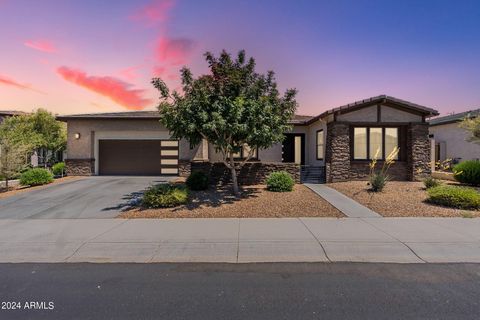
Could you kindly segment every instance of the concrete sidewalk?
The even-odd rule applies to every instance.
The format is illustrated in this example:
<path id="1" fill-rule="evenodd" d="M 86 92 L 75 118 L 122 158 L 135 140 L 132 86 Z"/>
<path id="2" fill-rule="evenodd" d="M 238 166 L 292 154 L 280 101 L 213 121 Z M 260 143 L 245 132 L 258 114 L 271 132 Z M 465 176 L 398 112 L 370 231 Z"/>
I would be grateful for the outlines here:
<path id="1" fill-rule="evenodd" d="M 413 263 L 436 262 L 480 262 L 480 219 L 444 218 L 297 218 L 272 219 L 139 219 L 133 220 L 111 219 L 40 219 L 0 220 L 0 262 L 226 262 L 233 263 L 256 262 L 325 262 L 344 261 Z"/>

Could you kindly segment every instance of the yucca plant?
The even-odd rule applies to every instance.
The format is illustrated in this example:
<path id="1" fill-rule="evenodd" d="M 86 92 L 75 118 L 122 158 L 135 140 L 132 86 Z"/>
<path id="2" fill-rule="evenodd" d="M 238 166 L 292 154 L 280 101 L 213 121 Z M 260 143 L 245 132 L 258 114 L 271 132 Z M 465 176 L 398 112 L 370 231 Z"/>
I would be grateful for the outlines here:
<path id="1" fill-rule="evenodd" d="M 385 160 L 380 170 L 377 172 L 376 167 L 378 161 L 379 151 L 378 148 L 376 153 L 372 159 L 369 165 L 370 169 L 369 179 L 369 183 L 373 192 L 381 192 L 384 188 L 388 181 L 389 180 L 388 171 L 392 164 L 394 164 L 397 157 L 400 149 L 397 147 L 395 147 Z"/>

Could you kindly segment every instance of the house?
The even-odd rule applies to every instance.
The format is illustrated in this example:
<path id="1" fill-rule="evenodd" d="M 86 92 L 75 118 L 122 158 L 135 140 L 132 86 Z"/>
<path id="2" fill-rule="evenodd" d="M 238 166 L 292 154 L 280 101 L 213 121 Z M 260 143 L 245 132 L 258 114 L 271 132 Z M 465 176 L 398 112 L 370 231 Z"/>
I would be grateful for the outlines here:
<path id="1" fill-rule="evenodd" d="M 0 111 L 0 124 L 2 123 L 5 118 L 13 116 L 23 115 L 27 114 L 26 112 L 10 110 L 11 111 L 1 110 Z"/>
<path id="2" fill-rule="evenodd" d="M 460 162 L 462 160 L 480 159 L 480 144 L 468 141 L 469 133 L 464 129 L 459 127 L 459 123 L 466 118 L 472 118 L 480 116 L 480 109 L 477 109 L 456 114 L 434 118 L 429 121 L 430 127 L 429 131 L 435 147 L 434 151 L 435 161 L 443 161 L 448 159 L 452 159 L 454 163 Z"/>
<path id="3" fill-rule="evenodd" d="M 396 147 L 400 148 L 397 161 L 390 170 L 391 177 L 398 180 L 415 180 L 430 172 L 430 147 L 427 118 L 439 114 L 436 110 L 389 96 L 381 95 L 329 110 L 317 116 L 296 116 L 291 120 L 292 130 L 285 133 L 285 141 L 264 150 L 257 150 L 253 159 L 245 165 L 239 174 L 239 183 L 261 183 L 272 170 L 285 170 L 293 174 L 296 180 L 311 180 L 331 182 L 367 178 L 369 171 L 368 162 L 378 152 L 379 163 Z M 224 177 L 225 169 L 220 161 L 221 157 L 209 142 L 205 141 L 191 149 L 186 140 L 173 140 L 167 130 L 159 122 L 159 114 L 155 111 L 128 112 L 72 115 L 61 116 L 57 119 L 67 122 L 68 134 L 66 165 L 68 173 L 74 175 L 158 175 L 169 174 L 185 176 L 192 170 L 204 170 L 217 180 Z M 248 151 L 246 145 L 237 157 L 242 158 Z"/>

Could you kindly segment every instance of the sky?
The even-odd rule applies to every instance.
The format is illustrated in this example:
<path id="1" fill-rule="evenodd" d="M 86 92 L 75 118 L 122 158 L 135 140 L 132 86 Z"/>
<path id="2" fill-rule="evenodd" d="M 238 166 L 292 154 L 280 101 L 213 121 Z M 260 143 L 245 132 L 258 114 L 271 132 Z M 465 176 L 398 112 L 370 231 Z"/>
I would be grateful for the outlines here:
<path id="1" fill-rule="evenodd" d="M 218 54 L 223 48 L 234 55 L 242 49 L 255 58 L 258 72 L 274 71 L 280 89 L 297 88 L 298 114 L 315 115 L 332 108 L 381 94 L 385 94 L 437 109 L 443 114 L 480 108 L 480 1 L 408 0 L 338 0 L 334 1 L 238 0 L 81 0 L 0 0 L 0 110 L 31 111 L 38 108 L 44 108 L 56 114 L 69 114 L 139 110 L 155 110 L 160 96 L 150 83 L 151 77 L 161 77 L 173 89 L 179 87 L 179 69 L 187 65 L 196 76 L 209 72 L 203 54 L 208 51 Z"/>

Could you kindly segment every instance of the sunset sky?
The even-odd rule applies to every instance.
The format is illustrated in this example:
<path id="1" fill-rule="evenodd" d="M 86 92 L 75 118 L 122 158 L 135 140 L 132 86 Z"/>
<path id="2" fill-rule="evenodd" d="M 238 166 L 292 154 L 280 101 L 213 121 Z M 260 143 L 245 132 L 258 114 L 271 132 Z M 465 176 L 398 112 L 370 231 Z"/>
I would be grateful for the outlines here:
<path id="1" fill-rule="evenodd" d="M 197 75 L 208 71 L 202 54 L 206 51 L 217 53 L 224 49 L 232 53 L 242 49 L 257 60 L 257 71 L 275 70 L 280 88 L 298 88 L 299 113 L 314 115 L 331 108 L 380 94 L 386 94 L 438 109 L 442 114 L 480 108 L 480 1 L 404 0 L 352 1 L 210 0 L 118 0 L 114 1 L 82 0 L 0 0 L 0 110 L 18 110 L 29 111 L 41 107 L 59 114 L 64 114 L 134 110 L 154 110 L 158 100 L 158 95 L 149 82 L 153 76 L 162 77 L 172 89 L 178 86 L 178 70 L 185 64 Z"/>

